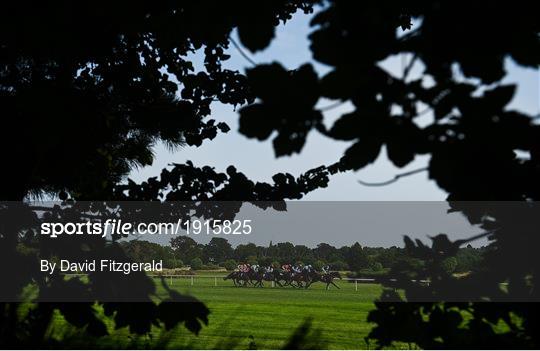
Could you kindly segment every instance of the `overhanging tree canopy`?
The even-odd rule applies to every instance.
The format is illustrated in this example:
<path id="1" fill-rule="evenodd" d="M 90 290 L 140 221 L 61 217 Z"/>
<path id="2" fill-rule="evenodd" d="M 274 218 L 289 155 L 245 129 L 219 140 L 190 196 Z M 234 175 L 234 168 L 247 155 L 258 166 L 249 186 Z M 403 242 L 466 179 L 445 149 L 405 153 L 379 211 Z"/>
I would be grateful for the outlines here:
<path id="1" fill-rule="evenodd" d="M 250 3 L 235 1 L 158 2 L 130 1 L 71 3 L 7 2 L 0 17 L 0 94 L 4 127 L 0 132 L 0 142 L 5 155 L 0 190 L 3 198 L 19 200 L 30 194 L 58 191 L 75 199 L 194 200 L 271 200 L 296 199 L 326 184 L 335 172 L 361 169 L 377 159 L 384 145 L 391 161 L 399 168 L 408 165 L 417 155 L 430 154 L 429 177 L 450 194 L 448 200 L 538 200 L 540 188 L 537 181 L 540 171 L 539 127 L 532 116 L 505 108 L 514 95 L 516 86 L 502 84 L 507 58 L 524 67 L 537 68 L 540 63 L 538 6 L 531 1 L 475 2 L 451 1 L 307 1 L 267 0 Z M 240 133 L 262 141 L 272 137 L 276 157 L 301 152 L 308 134 L 315 131 L 334 139 L 352 143 L 341 159 L 297 177 L 287 174 L 274 175 L 274 184 L 252 182 L 232 166 L 224 174 L 209 167 L 196 168 L 192 164 L 176 165 L 144 183 L 122 182 L 132 166 L 152 164 L 152 146 L 160 140 L 172 146 L 185 144 L 196 146 L 229 128 L 208 118 L 212 100 L 230 105 L 247 105 L 240 110 Z M 515 342 L 527 346 L 539 344 L 532 331 L 536 325 L 533 309 L 507 305 L 496 309 L 472 305 L 381 305 L 371 318 L 378 326 L 371 335 L 384 346 L 394 340 L 413 341 L 424 347 L 458 347 L 480 335 L 494 342 Z M 240 40 L 252 52 L 264 49 L 272 41 L 275 27 L 299 9 L 315 13 L 309 38 L 314 59 L 333 68 L 324 76 L 319 78 L 309 63 L 289 72 L 277 62 L 255 66 L 244 74 L 222 68 L 232 31 L 237 28 Z M 511 221 L 491 211 L 498 223 L 486 225 L 486 229 L 500 229 L 492 235 L 500 261 L 526 246 L 521 255 L 533 257 L 539 240 L 527 230 L 517 237 Z M 321 97 L 353 103 L 355 110 L 342 116 L 329 128 L 315 104 Z M 378 65 L 383 59 L 406 53 L 414 57 L 401 77 L 392 76 Z M 493 279 L 537 277 L 538 267 L 521 263 L 512 264 Z M 501 319 L 509 322 L 511 313 L 519 313 L 522 323 L 498 338 L 490 325 Z M 414 62 L 421 62 L 434 83 L 431 87 L 408 75 Z M 186 55 L 198 49 L 205 51 L 205 71 L 196 72 Z M 435 114 L 434 122 L 422 129 L 417 124 L 420 102 Z M 474 316 L 466 331 L 457 331 L 461 321 L 454 308 L 465 308 Z M 454 244 L 439 236 L 432 248 L 450 255 Z M 475 223 L 482 223 L 484 218 L 468 208 L 458 207 Z M 428 254 L 425 247 L 411 241 L 406 244 L 414 254 Z M 437 321 L 452 317 L 455 323 L 436 329 Z M 529 152 L 530 158 L 518 158 L 516 151 Z M 459 70 L 466 80 L 457 79 L 454 70 Z M 430 315 L 429 325 L 424 322 L 424 315 Z"/>

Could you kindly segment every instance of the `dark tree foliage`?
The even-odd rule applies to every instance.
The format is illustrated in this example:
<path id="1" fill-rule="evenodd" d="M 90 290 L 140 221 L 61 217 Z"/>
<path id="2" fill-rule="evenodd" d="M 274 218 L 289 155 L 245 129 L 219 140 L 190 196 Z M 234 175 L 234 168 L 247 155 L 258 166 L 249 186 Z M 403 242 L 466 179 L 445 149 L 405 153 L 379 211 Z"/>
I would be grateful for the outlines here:
<path id="1" fill-rule="evenodd" d="M 4 4 L 1 15 L 0 96 L 5 126 L 0 133 L 5 165 L 9 165 L 10 172 L 2 172 L 2 199 L 19 200 L 30 192 L 67 190 L 76 199 L 103 199 L 133 166 L 152 164 L 152 147 L 160 139 L 173 147 L 184 144 L 199 146 L 206 139 L 213 139 L 218 132 L 228 132 L 228 125 L 205 119 L 210 113 L 210 103 L 216 100 L 226 104 L 240 105 L 253 101 L 244 74 L 221 68 L 221 62 L 229 57 L 225 52 L 229 45 L 229 36 L 233 28 L 239 28 L 240 36 L 252 50 L 263 47 L 272 39 L 275 25 L 288 19 L 298 8 L 309 9 L 308 2 L 278 1 L 267 0 L 250 5 L 242 1 L 193 1 L 187 2 L 111 1 L 82 2 L 56 1 L 52 3 L 10 1 Z M 195 73 L 193 63 L 185 56 L 197 50 L 205 50 L 205 70 Z"/>
<path id="2" fill-rule="evenodd" d="M 232 256 L 233 249 L 232 247 L 225 238 L 215 237 L 210 240 L 210 242 L 203 248 L 203 255 L 206 261 L 213 264 L 217 264 L 225 261 L 228 257 Z"/>
<path id="3" fill-rule="evenodd" d="M 331 138 L 353 142 L 341 160 L 328 168 L 330 172 L 360 169 L 377 160 L 383 146 L 396 167 L 405 167 L 418 155 L 430 154 L 429 177 L 448 193 L 454 211 L 462 211 L 471 222 L 491 231 L 492 249 L 487 253 L 490 270 L 459 281 L 442 268 L 463 242 L 450 242 L 445 235 L 435 236 L 431 247 L 406 237 L 406 248 L 411 257 L 428 262 L 421 266 L 410 265 L 406 271 L 432 279 L 429 288 L 405 281 L 392 284 L 394 288 L 404 288 L 409 301 L 432 296 L 441 301 L 461 296 L 481 287 L 478 298 L 537 299 L 536 283 L 539 265 L 535 255 L 540 243 L 534 229 L 539 225 L 529 204 L 510 214 L 497 206 L 489 205 L 481 207 L 458 204 L 457 200 L 522 201 L 538 200 L 540 167 L 540 127 L 534 123 L 534 117 L 507 108 L 517 86 L 500 84 L 505 75 L 505 60 L 510 59 L 519 65 L 537 69 L 540 63 L 540 23 L 536 17 L 538 5 L 528 2 L 466 3 L 459 1 L 389 1 L 379 2 L 328 1 L 312 19 L 311 48 L 314 59 L 334 68 L 318 80 L 308 64 L 286 75 L 280 64 L 260 65 L 248 71 L 247 78 L 260 102 L 240 110 L 241 132 L 250 137 L 265 140 L 275 131 L 274 149 L 277 156 L 300 152 L 310 130 L 317 130 Z M 394 341 L 413 342 L 424 348 L 448 348 L 484 346 L 529 347 L 539 345 L 535 330 L 538 326 L 537 304 L 494 304 L 462 303 L 389 304 L 383 301 L 401 299 L 390 289 L 368 318 L 377 325 L 369 335 L 381 346 L 389 346 Z M 326 127 L 314 105 L 318 97 L 351 102 L 357 109 L 342 116 L 330 127 Z M 383 60 L 398 54 L 413 54 L 401 77 L 392 76 L 377 64 Z M 420 79 L 408 79 L 409 73 L 414 62 L 421 62 L 425 67 L 424 75 L 432 78 L 435 84 L 427 87 Z M 418 109 L 419 103 L 426 104 L 436 117 L 431 125 L 420 128 L 414 120 L 424 113 Z M 501 322 L 508 326 L 508 332 L 496 333 L 494 326 Z M 531 153 L 529 159 L 518 158 L 517 150 Z M 508 292 L 501 292 L 499 282 L 508 282 Z M 456 68 L 467 80 L 460 79 L 455 73 Z M 413 19 L 421 24 L 412 29 Z M 298 91 L 306 92 L 300 97 L 296 96 Z"/>
<path id="4" fill-rule="evenodd" d="M 313 248 L 302 245 L 295 245 L 289 242 L 272 244 L 265 246 L 257 245 L 253 243 L 240 244 L 232 248 L 227 239 L 215 237 L 207 245 L 199 244 L 189 236 L 175 236 L 170 241 L 170 247 L 164 247 L 158 244 L 135 240 L 124 244 L 126 254 L 136 261 L 149 261 L 153 259 L 163 258 L 164 262 L 188 263 L 197 258 L 201 259 L 201 264 L 218 265 L 232 271 L 237 268 L 237 264 L 252 261 L 262 266 L 273 266 L 278 268 L 285 264 L 300 263 L 313 266 L 320 270 L 323 266 L 328 265 L 331 270 L 340 271 L 352 271 L 351 276 L 362 277 L 373 275 L 378 277 L 387 275 L 393 271 L 401 271 L 404 261 L 411 262 L 404 248 L 363 247 L 358 243 L 348 246 L 343 246 L 338 249 L 326 243 L 321 243 Z M 470 246 L 459 249 L 455 257 L 450 257 L 443 263 L 448 267 L 452 267 L 448 272 L 467 274 L 483 269 L 482 259 L 485 248 L 474 248 Z M 418 259 L 413 259 L 413 262 L 423 262 Z"/>
<path id="5" fill-rule="evenodd" d="M 110 1 L 84 2 L 56 1 L 51 3 L 11 1 L 3 4 L 0 14 L 0 100 L 3 120 L 0 136 L 5 171 L 1 173 L 0 189 L 1 199 L 19 201 L 30 195 L 55 194 L 62 200 L 152 199 L 152 191 L 124 190 L 119 186 L 131 168 L 152 164 L 152 148 L 159 140 L 172 147 L 184 145 L 199 146 L 204 141 L 230 129 L 227 125 L 208 118 L 213 100 L 236 106 L 251 102 L 255 99 L 243 74 L 222 68 L 232 29 L 238 28 L 241 38 L 253 49 L 264 46 L 273 36 L 275 26 L 286 21 L 297 9 L 310 10 L 309 2 L 265 1 L 250 5 L 241 1 L 194 1 L 188 2 Z M 116 328 L 128 327 L 132 333 L 146 334 L 154 324 L 169 329 L 182 323 L 196 334 L 207 320 L 208 310 L 199 302 L 173 304 L 179 300 L 186 301 L 186 297 L 169 290 L 170 298 L 157 304 L 150 299 L 155 287 L 145 276 L 135 275 L 131 279 L 139 279 L 147 301 L 133 306 L 126 303 L 102 303 L 105 315 L 114 318 Z M 44 334 L 56 310 L 72 324 L 96 335 L 108 333 L 92 304 L 40 303 L 33 306 L 24 321 L 18 321 L 19 305 L 15 303 L 0 303 L 0 339 L 2 344 L 9 345 L 17 341 L 22 345 L 34 346 L 48 343 Z M 229 189 L 216 193 L 226 199 L 239 199 L 277 196 L 282 190 L 246 188 L 250 196 L 234 190 L 243 189 L 248 180 L 232 168 L 227 176 L 213 172 L 210 168 L 198 169 L 190 164 L 172 169 L 169 179 L 174 186 L 179 184 L 178 176 L 187 181 L 201 176 L 209 188 L 186 186 L 174 192 L 170 199 L 205 199 L 219 183 L 227 182 Z M 36 259 L 20 255 L 16 249 L 21 228 L 0 228 L 0 252 L 2 272 L 12 264 L 33 265 Z M 126 259 L 117 244 L 93 243 L 91 249 Z M 282 191 L 298 196 L 301 186 L 293 179 L 278 176 L 277 183 L 290 188 Z M 205 58 L 203 71 L 196 71 L 187 56 L 196 51 L 204 51 Z M 69 256 L 84 255 L 81 245 L 72 245 Z M 264 40 L 250 33 L 262 33 L 258 28 L 265 28 Z M 11 216 L 14 210 L 2 208 L 2 215 Z M 13 286 L 23 287 L 28 281 L 19 280 Z M 57 288 L 72 289 L 57 280 Z M 152 187 L 156 181 L 148 180 L 147 186 Z"/>
<path id="6" fill-rule="evenodd" d="M 188 263 L 195 258 L 202 256 L 202 250 L 199 246 L 195 240 L 188 236 L 177 236 L 172 238 L 170 242 L 170 246 L 174 251 L 177 257 L 179 257 L 184 263 Z"/>
<path id="7" fill-rule="evenodd" d="M 506 109 L 517 87 L 500 84 L 506 73 L 504 63 L 509 58 L 519 65 L 537 69 L 540 62 L 538 5 L 531 1 L 472 2 L 468 1 L 321 1 L 267 0 L 254 2 L 206 0 L 176 3 L 170 2 L 123 1 L 86 3 L 61 1 L 51 3 L 12 1 L 4 4 L 0 17 L 0 96 L 4 126 L 0 132 L 5 167 L 0 184 L 1 199 L 21 200 L 29 194 L 58 193 L 61 198 L 108 200 L 230 200 L 263 201 L 302 198 L 305 193 L 326 186 L 332 173 L 360 169 L 376 161 L 384 146 L 391 161 L 399 168 L 407 165 L 418 155 L 431 155 L 428 174 L 448 195 L 454 210 L 463 212 L 472 222 L 492 231 L 492 273 L 470 278 L 486 287 L 483 297 L 494 297 L 500 281 L 509 281 L 509 296 L 516 291 L 537 298 L 538 240 L 529 211 L 521 211 L 518 219 L 493 206 L 480 213 L 453 200 L 539 200 L 540 128 L 531 116 Z M 198 168 L 189 163 L 165 169 L 160 176 L 139 184 L 122 180 L 132 167 L 152 163 L 151 147 L 161 140 L 172 146 L 185 144 L 197 146 L 229 128 L 208 118 L 212 101 L 244 106 L 240 111 L 240 133 L 262 141 L 273 135 L 273 147 L 277 157 L 301 152 L 308 134 L 316 131 L 336 140 L 348 141 L 352 144 L 338 162 L 314 169 L 294 178 L 291 174 L 275 174 L 272 184 L 252 182 L 232 166 L 220 174 L 210 167 Z M 427 303 L 379 303 L 368 319 L 377 325 L 369 336 L 385 347 L 396 341 L 412 342 L 424 348 L 453 348 L 481 346 L 538 347 L 538 305 L 532 304 Z M 314 59 L 331 67 L 329 74 L 319 78 L 309 63 L 289 72 L 277 62 L 255 66 L 244 74 L 223 69 L 231 31 L 237 27 L 241 43 L 253 52 L 266 48 L 273 38 L 275 26 L 286 21 L 296 10 L 316 11 L 309 38 Z M 456 253 L 461 242 L 451 242 L 443 235 L 435 237 L 431 247 L 408 239 L 405 246 L 411 255 L 429 262 L 422 268 L 436 282 L 428 293 L 444 298 L 441 286 L 464 290 L 463 284 L 439 270 L 440 262 Z M 38 305 L 32 325 L 43 327 L 51 310 L 57 307 L 77 326 L 89 325 L 90 306 Z M 355 110 L 340 117 L 332 126 L 327 126 L 315 103 L 322 97 L 354 104 Z M 377 65 L 381 60 L 407 52 L 414 58 L 398 78 Z M 172 309 L 148 304 L 147 322 L 160 320 L 170 327 L 181 321 Z M 107 306 L 107 313 L 122 311 L 119 325 L 137 325 L 132 330 L 143 334 L 149 326 L 134 322 L 146 308 L 131 316 L 122 304 Z M 421 62 L 435 85 L 427 86 L 419 79 L 408 78 L 413 62 Z M 205 50 L 205 71 L 196 72 L 186 55 L 196 50 Z M 423 114 L 418 103 L 426 104 L 436 119 L 426 127 L 419 127 L 414 120 Z M 3 303 L 2 335 L 9 335 L 14 305 Z M 11 250 L 17 241 L 3 237 L 2 250 Z M 500 322 L 510 325 L 506 332 L 496 333 L 493 326 Z M 419 286 L 402 286 L 412 298 Z M 516 150 L 530 153 L 528 160 L 517 157 Z M 389 290 L 381 300 L 397 298 Z M 468 79 L 457 79 L 455 69 Z"/>

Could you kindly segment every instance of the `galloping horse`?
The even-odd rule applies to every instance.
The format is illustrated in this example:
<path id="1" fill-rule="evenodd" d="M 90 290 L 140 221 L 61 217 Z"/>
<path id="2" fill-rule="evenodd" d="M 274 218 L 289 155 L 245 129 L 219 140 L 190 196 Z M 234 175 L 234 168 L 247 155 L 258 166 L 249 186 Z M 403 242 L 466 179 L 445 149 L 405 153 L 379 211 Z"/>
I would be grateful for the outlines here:
<path id="1" fill-rule="evenodd" d="M 233 271 L 225 277 L 222 279 L 225 280 L 231 279 L 233 282 L 235 286 L 246 286 L 249 281 L 250 283 L 250 276 L 248 272 Z"/>
<path id="2" fill-rule="evenodd" d="M 256 287 L 263 287 L 263 281 L 265 272 L 264 269 L 260 268 L 260 269 L 258 272 L 254 271 L 250 271 L 249 277 L 250 281 L 251 284 Z"/>
<path id="3" fill-rule="evenodd" d="M 306 283 L 306 286 L 305 286 L 307 289 L 307 282 L 306 282 L 304 274 L 300 273 L 296 273 L 294 272 L 290 274 L 290 278 L 289 285 L 294 286 L 295 286 L 293 283 L 297 283 L 296 284 L 296 287 L 300 288 L 304 287 L 304 283 Z"/>
<path id="4" fill-rule="evenodd" d="M 335 286 L 336 288 L 340 289 L 338 285 L 337 285 L 332 281 L 336 278 L 342 279 L 342 278 L 339 272 L 331 272 L 326 274 L 314 273 L 312 276 L 312 280 L 307 284 L 306 288 L 310 286 L 313 282 L 319 281 L 325 283 L 326 283 L 326 290 L 328 290 L 330 285 L 331 284 Z"/>
<path id="5" fill-rule="evenodd" d="M 256 287 L 263 287 L 263 282 L 266 281 L 274 282 L 281 287 L 289 285 L 293 287 L 308 289 L 313 283 L 320 281 L 326 284 L 326 291 L 332 285 L 339 289 L 341 288 L 332 281 L 337 278 L 342 279 L 341 275 L 337 272 L 324 273 L 324 274 L 313 271 L 304 271 L 299 273 L 286 271 L 275 270 L 271 272 L 266 269 L 261 267 L 258 271 L 250 270 L 246 272 L 238 271 L 232 272 L 222 279 L 226 280 L 231 279 L 235 286 L 247 286 L 249 284 Z"/>
<path id="6" fill-rule="evenodd" d="M 281 277 L 281 273 L 274 271 L 271 272 L 264 268 L 259 268 L 259 272 L 250 271 L 250 281 L 254 286 L 259 287 L 263 287 L 265 281 L 271 282 L 275 282 L 278 286 L 282 287 L 283 286 L 280 281 Z"/>
<path id="7" fill-rule="evenodd" d="M 283 286 L 289 285 L 294 287 L 303 288 L 307 288 L 310 284 L 311 280 L 314 278 L 312 277 L 318 273 L 314 272 L 309 272 L 306 271 L 302 272 L 282 272 L 281 277 L 285 282 Z"/>
<path id="8" fill-rule="evenodd" d="M 279 287 L 283 287 L 283 286 L 280 281 L 282 278 L 282 273 L 281 273 L 278 271 L 275 270 L 271 272 L 266 271 L 263 275 L 263 280 L 273 282 L 279 286 Z"/>
<path id="9" fill-rule="evenodd" d="M 232 272 L 223 278 L 223 280 L 226 280 L 231 279 L 236 287 L 237 286 L 240 284 L 240 272 L 236 271 L 234 271 Z"/>

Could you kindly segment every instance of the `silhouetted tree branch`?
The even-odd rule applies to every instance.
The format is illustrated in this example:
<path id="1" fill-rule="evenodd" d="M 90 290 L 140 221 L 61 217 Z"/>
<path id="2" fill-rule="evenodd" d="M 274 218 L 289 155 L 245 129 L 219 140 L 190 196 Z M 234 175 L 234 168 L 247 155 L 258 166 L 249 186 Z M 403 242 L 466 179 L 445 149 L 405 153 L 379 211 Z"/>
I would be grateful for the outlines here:
<path id="1" fill-rule="evenodd" d="M 375 187 L 378 186 L 384 186 L 389 185 L 397 181 L 401 178 L 409 176 L 423 172 L 428 170 L 427 166 L 422 168 L 410 171 L 395 175 L 392 179 L 386 181 L 380 182 L 367 182 L 360 180 L 357 182 L 365 186 Z"/>
<path id="2" fill-rule="evenodd" d="M 241 56 L 253 66 L 256 66 L 257 64 L 240 46 L 232 37 L 229 37 L 229 40 L 240 54 Z"/>

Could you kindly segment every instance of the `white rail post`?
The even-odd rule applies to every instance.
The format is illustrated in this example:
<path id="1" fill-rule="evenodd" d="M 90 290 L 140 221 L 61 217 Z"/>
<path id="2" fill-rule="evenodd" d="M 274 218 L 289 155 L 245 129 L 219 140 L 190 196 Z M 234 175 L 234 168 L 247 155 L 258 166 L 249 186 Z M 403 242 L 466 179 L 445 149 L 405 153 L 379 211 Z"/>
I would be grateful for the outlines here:
<path id="1" fill-rule="evenodd" d="M 214 277 L 214 286 L 217 286 L 217 277 Z"/>
<path id="2" fill-rule="evenodd" d="M 273 280 L 271 283 L 272 288 L 276 287 L 275 286 L 275 282 Z"/>
<path id="3" fill-rule="evenodd" d="M 191 286 L 195 285 L 194 284 L 194 278 L 195 277 L 191 276 Z"/>
<path id="4" fill-rule="evenodd" d="M 358 291 L 358 280 L 355 280 L 355 291 Z"/>
<path id="5" fill-rule="evenodd" d="M 173 285 L 173 278 L 171 274 L 170 279 L 170 285 Z"/>

